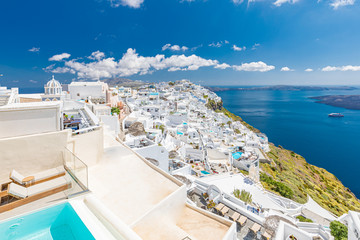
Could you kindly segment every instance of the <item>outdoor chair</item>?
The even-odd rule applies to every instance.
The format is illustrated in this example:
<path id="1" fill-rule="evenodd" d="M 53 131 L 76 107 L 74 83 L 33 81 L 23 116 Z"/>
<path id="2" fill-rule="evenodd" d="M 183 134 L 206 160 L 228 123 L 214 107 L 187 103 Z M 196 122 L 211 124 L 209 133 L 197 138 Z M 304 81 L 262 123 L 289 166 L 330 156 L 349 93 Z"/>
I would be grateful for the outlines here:
<path id="1" fill-rule="evenodd" d="M 28 187 L 21 186 L 17 184 L 13 183 L 9 184 L 8 190 L 0 192 L 1 205 L 0 206 L 0 213 L 10 210 L 23 205 L 46 197 L 66 190 L 71 188 L 71 182 L 68 182 L 65 177 L 62 177 L 51 180 Z M 5 198 L 4 200 L 1 198 Z"/>
<path id="2" fill-rule="evenodd" d="M 241 215 L 237 212 L 234 212 L 230 217 L 231 220 L 234 221 L 238 220 L 240 216 Z"/>
<path id="3" fill-rule="evenodd" d="M 224 215 L 225 217 L 226 212 L 227 214 L 230 209 L 226 206 L 224 206 L 220 211 L 223 217 Z"/>
<path id="4" fill-rule="evenodd" d="M 271 235 L 267 232 L 266 231 L 262 234 L 262 238 L 266 240 L 270 240 L 271 239 Z"/>
<path id="5" fill-rule="evenodd" d="M 256 236 L 257 232 L 261 229 L 261 227 L 258 223 L 254 223 L 250 229 L 252 233 L 253 232 Z"/>
<path id="6" fill-rule="evenodd" d="M 235 221 L 239 223 L 241 227 L 245 225 L 247 221 L 247 217 L 246 217 L 242 215 L 241 215 L 238 220 Z"/>
<path id="7" fill-rule="evenodd" d="M 10 179 L 15 183 L 19 184 L 23 186 L 27 186 L 30 184 L 32 185 L 41 183 L 65 175 L 65 169 L 62 167 L 57 167 L 59 168 L 54 168 L 37 173 L 32 176 L 28 176 L 26 177 L 21 174 L 14 169 L 11 171 L 10 175 Z"/>
<path id="8" fill-rule="evenodd" d="M 220 212 L 222 209 L 223 207 L 224 209 L 225 205 L 221 203 L 219 203 L 219 204 L 215 206 L 215 208 L 220 214 Z"/>

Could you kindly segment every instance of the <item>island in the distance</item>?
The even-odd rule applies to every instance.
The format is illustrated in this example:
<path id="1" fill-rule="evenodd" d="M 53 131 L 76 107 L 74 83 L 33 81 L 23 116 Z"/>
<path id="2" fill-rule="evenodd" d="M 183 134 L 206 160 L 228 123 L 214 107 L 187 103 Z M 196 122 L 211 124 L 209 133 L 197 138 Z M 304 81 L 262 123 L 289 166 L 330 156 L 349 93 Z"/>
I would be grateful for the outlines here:
<path id="1" fill-rule="evenodd" d="M 357 89 L 356 87 L 344 86 L 333 86 L 329 87 L 321 86 L 302 86 L 282 85 L 275 85 L 271 86 L 251 87 L 245 87 L 247 88 L 241 87 L 242 88 L 230 87 L 205 87 L 212 91 L 218 92 L 221 91 L 235 90 L 244 91 L 268 91 L 272 90 L 272 91 L 276 90 L 281 91 L 316 91 L 337 90 L 353 90 Z"/>
<path id="2" fill-rule="evenodd" d="M 232 90 L 245 91 L 318 91 L 339 90 L 353 90 L 357 89 L 356 87 L 342 86 L 333 86 L 329 87 L 319 86 L 302 86 L 282 85 L 275 85 L 271 86 L 253 87 L 219 87 L 215 86 L 211 87 L 211 86 L 204 87 L 214 92 L 219 92 Z"/>
<path id="3" fill-rule="evenodd" d="M 328 95 L 324 96 L 310 97 L 310 99 L 314 99 L 318 103 L 320 103 L 337 107 L 340 107 L 348 109 L 356 110 L 360 110 L 360 95 Z"/>

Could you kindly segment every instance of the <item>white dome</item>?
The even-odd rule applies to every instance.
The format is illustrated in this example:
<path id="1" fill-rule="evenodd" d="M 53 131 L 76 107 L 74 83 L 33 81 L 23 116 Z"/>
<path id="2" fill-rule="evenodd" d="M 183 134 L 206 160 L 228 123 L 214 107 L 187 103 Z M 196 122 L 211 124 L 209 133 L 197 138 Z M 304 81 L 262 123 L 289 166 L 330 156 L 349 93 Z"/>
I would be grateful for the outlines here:
<path id="1" fill-rule="evenodd" d="M 45 86 L 45 94 L 54 95 L 56 95 L 61 94 L 62 90 L 62 86 L 61 85 L 57 80 L 56 81 L 53 75 L 52 78 Z"/>
<path id="2" fill-rule="evenodd" d="M 46 84 L 48 88 L 61 88 L 61 84 L 56 80 L 55 81 L 54 76 L 52 76 L 52 79 Z"/>

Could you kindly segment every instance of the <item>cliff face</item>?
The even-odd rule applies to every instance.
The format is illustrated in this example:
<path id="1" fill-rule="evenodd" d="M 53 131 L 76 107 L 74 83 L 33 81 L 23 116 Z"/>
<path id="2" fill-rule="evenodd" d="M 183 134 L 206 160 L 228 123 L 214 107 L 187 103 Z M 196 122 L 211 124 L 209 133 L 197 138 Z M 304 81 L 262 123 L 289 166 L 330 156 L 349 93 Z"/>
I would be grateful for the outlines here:
<path id="1" fill-rule="evenodd" d="M 340 182 L 334 175 L 323 169 L 310 164 L 301 156 L 289 150 L 284 149 L 280 146 L 278 147 L 271 145 L 270 147 L 271 151 L 267 155 L 272 161 L 271 165 L 265 163 L 260 165 L 262 171 L 261 180 L 264 187 L 269 190 L 281 195 L 288 194 L 288 198 L 300 203 L 305 203 L 307 200 L 307 195 L 311 196 L 319 205 L 338 216 L 348 212 L 349 210 L 360 211 L 360 203 L 353 193 Z M 279 188 L 275 182 L 281 183 L 283 186 Z M 288 189 L 292 189 L 289 193 Z"/>

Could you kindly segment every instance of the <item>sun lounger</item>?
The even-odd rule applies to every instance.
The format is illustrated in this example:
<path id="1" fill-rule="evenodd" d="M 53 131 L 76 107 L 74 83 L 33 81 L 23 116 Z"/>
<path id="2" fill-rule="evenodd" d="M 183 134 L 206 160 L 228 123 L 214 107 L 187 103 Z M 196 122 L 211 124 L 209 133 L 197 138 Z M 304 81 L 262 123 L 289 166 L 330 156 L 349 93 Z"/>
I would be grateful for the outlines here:
<path id="1" fill-rule="evenodd" d="M 270 240 L 271 236 L 268 232 L 264 232 L 262 235 L 263 239 Z"/>
<path id="2" fill-rule="evenodd" d="M 58 167 L 60 168 L 55 168 L 40 172 L 31 176 L 25 177 L 19 173 L 15 170 L 12 170 L 10 174 L 10 179 L 15 183 L 25 186 L 29 185 L 29 183 L 33 184 L 37 184 L 65 175 L 65 169 L 62 167 Z"/>
<path id="3" fill-rule="evenodd" d="M 241 215 L 239 219 L 235 221 L 237 222 L 241 225 L 239 226 L 244 226 L 247 220 L 247 217 L 246 217 L 242 215 Z"/>
<path id="4" fill-rule="evenodd" d="M 240 216 L 241 215 L 237 212 L 234 212 L 230 217 L 230 219 L 234 221 L 238 220 L 238 219 Z"/>
<path id="5" fill-rule="evenodd" d="M 221 203 L 219 203 L 215 208 L 216 210 L 220 212 L 221 211 L 224 206 L 225 208 L 225 205 Z"/>
<path id="6" fill-rule="evenodd" d="M 68 182 L 65 177 L 61 177 L 54 179 L 41 183 L 28 187 L 21 186 L 17 184 L 13 183 L 9 184 L 8 190 L 0 193 L 0 198 L 5 197 L 9 199 L 13 196 L 12 200 L 7 202 L 5 200 L 0 207 L 0 213 L 4 212 L 23 205 L 40 199 L 62 191 L 64 191 L 71 187 L 71 182 Z"/>
<path id="7" fill-rule="evenodd" d="M 225 215 L 230 209 L 226 206 L 224 206 L 220 211 L 223 216 L 225 216 Z"/>
<path id="8" fill-rule="evenodd" d="M 255 223 L 254 223 L 252 227 L 249 229 L 255 234 L 260 230 L 261 226 L 259 224 Z"/>

